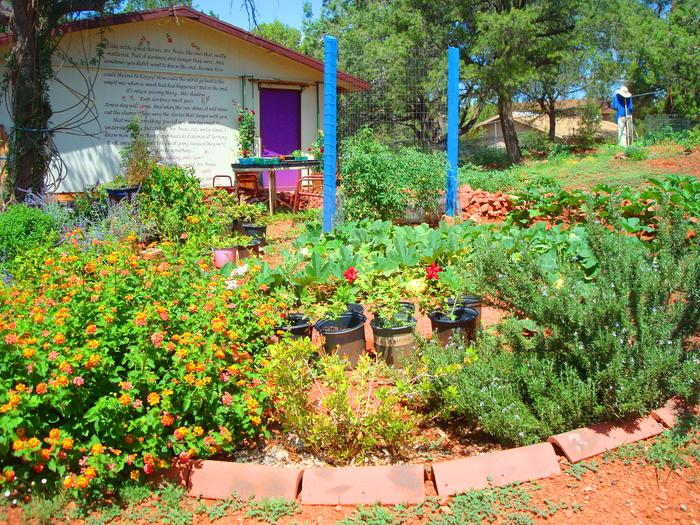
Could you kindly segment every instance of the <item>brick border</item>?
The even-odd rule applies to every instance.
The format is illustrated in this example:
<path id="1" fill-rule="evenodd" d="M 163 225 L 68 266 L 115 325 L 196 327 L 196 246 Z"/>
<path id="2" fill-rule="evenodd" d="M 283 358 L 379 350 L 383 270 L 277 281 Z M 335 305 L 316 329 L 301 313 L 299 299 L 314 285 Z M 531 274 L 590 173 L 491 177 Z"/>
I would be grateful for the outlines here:
<path id="1" fill-rule="evenodd" d="M 272 467 L 260 464 L 199 460 L 187 466 L 179 464 L 153 477 L 153 481 L 171 480 L 188 488 L 190 494 L 212 499 L 224 499 L 231 496 L 223 491 L 244 486 L 244 492 L 257 498 L 277 498 L 281 496 L 299 501 L 304 505 L 356 505 L 376 503 L 388 505 L 421 501 L 425 498 L 425 484 L 419 487 L 416 482 L 417 475 L 434 484 L 439 496 L 444 497 L 469 490 L 531 481 L 561 475 L 554 444 L 574 463 L 613 449 L 658 435 L 666 428 L 672 428 L 682 413 L 700 413 L 700 407 L 693 407 L 676 398 L 672 398 L 663 406 L 651 412 L 648 416 L 623 422 L 598 424 L 553 436 L 542 443 L 437 463 L 357 467 L 342 467 L 305 470 L 291 467 Z M 305 473 L 312 484 L 304 488 Z M 200 490 L 192 485 L 207 486 L 208 490 Z M 332 486 L 322 487 L 325 478 Z M 320 498 L 315 497 L 320 492 L 326 491 Z"/>

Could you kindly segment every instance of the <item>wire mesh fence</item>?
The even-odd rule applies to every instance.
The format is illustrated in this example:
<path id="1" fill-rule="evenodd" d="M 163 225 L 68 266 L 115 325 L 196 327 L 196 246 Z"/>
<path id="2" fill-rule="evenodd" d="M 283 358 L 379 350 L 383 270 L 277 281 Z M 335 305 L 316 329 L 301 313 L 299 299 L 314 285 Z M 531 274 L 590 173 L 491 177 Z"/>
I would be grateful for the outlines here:
<path id="1" fill-rule="evenodd" d="M 444 150 L 447 130 L 447 67 L 446 52 L 434 57 L 418 53 L 407 53 L 400 63 L 377 64 L 360 76 L 370 84 L 369 90 L 359 85 L 352 85 L 340 93 L 338 99 L 338 143 L 341 150 L 343 140 L 353 135 L 364 126 L 372 128 L 377 138 L 392 148 L 413 147 L 425 151 Z"/>
<path id="2" fill-rule="evenodd" d="M 656 133 L 670 129 L 674 132 L 688 130 L 697 125 L 697 122 L 692 120 L 689 118 L 681 115 L 665 114 L 647 116 L 644 120 L 644 133 Z"/>

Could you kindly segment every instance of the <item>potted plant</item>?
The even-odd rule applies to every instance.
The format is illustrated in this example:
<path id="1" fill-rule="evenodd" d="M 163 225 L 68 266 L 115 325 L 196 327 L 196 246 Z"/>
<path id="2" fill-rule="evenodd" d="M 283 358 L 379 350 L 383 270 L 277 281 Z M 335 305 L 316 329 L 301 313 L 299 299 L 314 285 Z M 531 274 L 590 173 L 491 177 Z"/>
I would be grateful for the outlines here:
<path id="1" fill-rule="evenodd" d="M 293 339 L 304 338 L 311 338 L 313 327 L 310 317 L 300 312 L 282 313 L 283 323 L 275 327 L 275 331 L 288 333 Z"/>
<path id="2" fill-rule="evenodd" d="M 355 267 L 350 267 L 344 273 L 345 282 L 337 288 L 330 302 L 325 308 L 324 314 L 320 320 L 316 323 L 315 328 L 324 337 L 324 348 L 327 353 L 335 352 L 346 357 L 354 368 L 358 360 L 366 350 L 366 342 L 364 330 L 364 325 L 367 317 L 361 312 L 348 310 L 348 305 L 355 303 L 356 288 L 352 285 L 359 275 Z"/>
<path id="3" fill-rule="evenodd" d="M 252 204 L 242 203 L 232 210 L 233 222 L 233 228 L 243 234 L 252 238 L 256 238 L 261 240 L 261 246 L 265 244 L 265 240 L 267 228 L 267 224 L 269 220 L 264 205 L 258 203 Z"/>
<path id="4" fill-rule="evenodd" d="M 370 324 L 373 331 L 375 348 L 376 352 L 383 357 L 388 364 L 401 368 L 413 355 L 416 349 L 416 340 L 415 333 L 416 321 L 413 304 L 405 302 L 395 302 L 391 304 L 386 304 L 376 307 L 375 316 Z"/>
<path id="5" fill-rule="evenodd" d="M 150 174 L 158 159 L 157 155 L 152 150 L 152 144 L 142 132 L 139 116 L 135 115 L 127 125 L 126 130 L 130 137 L 130 143 L 121 150 L 122 164 L 124 168 L 124 173 L 116 177 L 112 182 L 105 184 L 105 188 L 110 201 L 115 203 L 125 199 L 131 199 L 139 190 L 142 183 Z"/>
<path id="6" fill-rule="evenodd" d="M 311 155 L 314 160 L 319 161 L 318 173 L 323 173 L 324 165 L 324 134 L 322 130 L 317 130 L 317 136 L 313 144 L 307 150 Z"/>
<path id="7" fill-rule="evenodd" d="M 216 235 L 212 237 L 212 246 L 214 265 L 218 268 L 222 268 L 229 262 L 236 265 L 236 262 L 247 258 L 256 251 L 259 246 L 260 241 L 236 233 L 232 234 Z"/>

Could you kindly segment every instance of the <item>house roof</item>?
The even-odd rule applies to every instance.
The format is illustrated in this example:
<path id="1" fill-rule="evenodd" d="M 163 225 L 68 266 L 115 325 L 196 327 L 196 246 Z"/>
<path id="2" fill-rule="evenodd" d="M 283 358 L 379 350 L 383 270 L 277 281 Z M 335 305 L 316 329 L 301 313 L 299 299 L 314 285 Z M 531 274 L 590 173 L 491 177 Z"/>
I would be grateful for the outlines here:
<path id="1" fill-rule="evenodd" d="M 580 109 L 582 109 L 592 102 L 599 107 L 604 116 L 612 111 L 608 103 L 602 100 L 580 99 L 564 99 L 556 101 L 556 112 L 568 112 Z M 530 111 L 540 113 L 542 112 L 538 103 L 534 102 L 517 102 L 513 104 L 513 109 L 516 111 Z"/>
<path id="2" fill-rule="evenodd" d="M 189 7 L 179 6 L 136 12 L 118 14 L 105 17 L 98 17 L 79 20 L 65 24 L 61 29 L 66 32 L 74 32 L 143 21 L 157 20 L 169 17 L 180 17 L 198 21 L 204 25 L 287 58 L 321 72 L 325 71 L 323 62 L 311 57 L 261 37 Z M 370 88 L 370 83 L 360 78 L 338 70 L 337 78 L 346 90 L 366 90 Z M 14 40 L 12 32 L 0 33 L 0 45 L 11 44 Z"/>
<path id="3" fill-rule="evenodd" d="M 580 125 L 580 117 L 576 116 L 557 116 L 555 132 L 556 137 L 562 140 L 568 140 L 575 136 Z M 514 121 L 538 131 L 545 133 L 549 132 L 549 120 L 546 115 L 538 114 L 527 114 L 514 112 L 513 117 Z M 599 124 L 598 135 L 602 137 L 613 136 L 617 134 L 617 124 L 606 120 L 601 120 Z M 500 116 L 496 115 L 477 124 L 474 128 L 481 128 L 497 122 L 500 123 Z"/>

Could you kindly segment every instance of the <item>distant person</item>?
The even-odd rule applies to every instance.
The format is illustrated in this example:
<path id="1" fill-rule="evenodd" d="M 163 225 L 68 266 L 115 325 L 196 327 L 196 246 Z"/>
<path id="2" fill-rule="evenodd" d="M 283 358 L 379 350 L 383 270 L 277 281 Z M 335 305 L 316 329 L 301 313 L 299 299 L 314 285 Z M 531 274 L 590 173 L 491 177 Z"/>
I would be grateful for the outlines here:
<path id="1" fill-rule="evenodd" d="M 633 107 L 632 100 L 632 95 L 627 87 L 623 86 L 615 92 L 612 100 L 611 107 L 616 110 L 616 121 L 618 128 L 618 144 L 625 147 L 631 145 L 633 140 L 633 132 L 632 111 Z"/>

